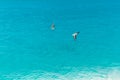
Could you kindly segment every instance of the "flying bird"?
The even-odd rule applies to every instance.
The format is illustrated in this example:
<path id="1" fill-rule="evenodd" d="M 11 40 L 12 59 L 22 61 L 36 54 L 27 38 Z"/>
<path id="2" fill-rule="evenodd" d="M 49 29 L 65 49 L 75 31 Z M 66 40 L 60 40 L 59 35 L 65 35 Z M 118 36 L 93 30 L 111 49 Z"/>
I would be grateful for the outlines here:
<path id="1" fill-rule="evenodd" d="M 55 24 L 52 24 L 51 26 L 51 30 L 55 30 Z"/>
<path id="2" fill-rule="evenodd" d="M 72 34 L 72 35 L 74 39 L 75 40 L 76 40 L 78 35 L 80 32 L 76 32 Z"/>

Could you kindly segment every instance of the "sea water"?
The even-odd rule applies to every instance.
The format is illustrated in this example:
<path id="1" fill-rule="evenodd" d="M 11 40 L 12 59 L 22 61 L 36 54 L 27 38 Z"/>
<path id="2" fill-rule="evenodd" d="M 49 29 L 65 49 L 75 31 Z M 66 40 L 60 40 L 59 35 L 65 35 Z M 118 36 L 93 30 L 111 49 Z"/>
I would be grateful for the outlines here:
<path id="1" fill-rule="evenodd" d="M 0 80 L 120 80 L 120 34 L 120 1 L 114 0 L 56 0 L 10 0 L 1 0 L 0 3 Z M 73 38 L 72 34 L 79 31 L 80 33 L 75 41 Z M 53 23 L 55 24 L 55 29 L 53 32 L 50 28 Z"/>

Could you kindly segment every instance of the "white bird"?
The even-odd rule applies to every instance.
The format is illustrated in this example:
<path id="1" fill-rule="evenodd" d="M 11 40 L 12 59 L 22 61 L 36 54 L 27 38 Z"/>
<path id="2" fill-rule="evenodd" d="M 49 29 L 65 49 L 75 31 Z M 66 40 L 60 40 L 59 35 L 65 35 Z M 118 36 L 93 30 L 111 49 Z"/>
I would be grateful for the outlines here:
<path id="1" fill-rule="evenodd" d="M 72 35 L 75 41 L 77 39 L 77 35 L 81 32 L 76 32 L 72 34 Z"/>

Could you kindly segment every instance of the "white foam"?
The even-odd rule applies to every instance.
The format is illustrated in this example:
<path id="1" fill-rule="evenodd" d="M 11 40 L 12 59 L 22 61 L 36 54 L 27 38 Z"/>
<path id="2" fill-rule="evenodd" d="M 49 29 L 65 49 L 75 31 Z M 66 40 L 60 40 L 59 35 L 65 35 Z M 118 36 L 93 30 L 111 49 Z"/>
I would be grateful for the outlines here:
<path id="1" fill-rule="evenodd" d="M 15 80 L 120 80 L 120 68 L 116 67 L 118 68 L 114 67 L 114 68 L 110 68 L 102 69 L 98 68 L 94 69 L 88 69 L 84 70 L 86 69 L 81 70 L 77 69 L 71 71 L 65 74 L 56 73 L 52 72 L 46 72 L 38 71 L 32 72 L 29 74 L 23 74 L 21 73 L 20 75 L 20 73 L 8 75 L 3 77 L 6 77 L 6 80 L 12 80 L 10 79 Z"/>

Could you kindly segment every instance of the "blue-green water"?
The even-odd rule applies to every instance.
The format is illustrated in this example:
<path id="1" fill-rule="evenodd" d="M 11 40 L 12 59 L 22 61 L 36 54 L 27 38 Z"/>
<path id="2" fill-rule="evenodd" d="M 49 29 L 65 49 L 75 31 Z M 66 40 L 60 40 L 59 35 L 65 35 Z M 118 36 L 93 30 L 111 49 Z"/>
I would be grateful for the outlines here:
<path id="1" fill-rule="evenodd" d="M 120 70 L 120 50 L 119 52 L 120 46 L 120 35 L 119 37 L 120 31 L 120 1 L 112 0 L 109 1 L 105 0 L 100 1 L 88 0 L 83 1 L 81 0 L 48 0 L 50 1 L 44 0 L 32 0 L 28 1 L 20 0 L 19 1 L 15 0 L 10 1 L 6 0 L 4 1 L 0 1 L 0 80 L 119 80 Z M 72 33 L 77 31 L 81 31 L 76 41 L 73 40 Z M 51 31 L 50 27 L 53 22 L 56 27 L 55 31 Z"/>

